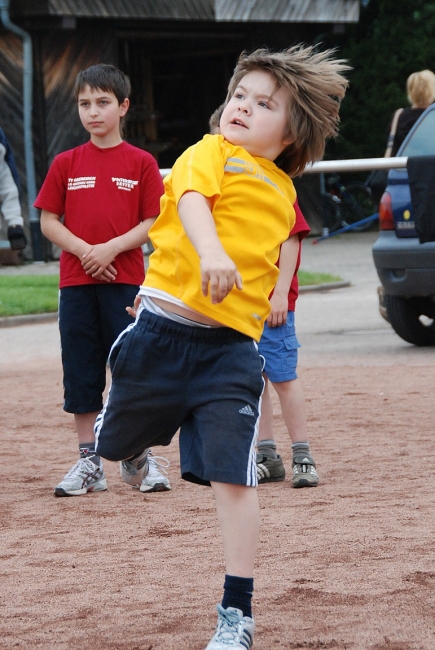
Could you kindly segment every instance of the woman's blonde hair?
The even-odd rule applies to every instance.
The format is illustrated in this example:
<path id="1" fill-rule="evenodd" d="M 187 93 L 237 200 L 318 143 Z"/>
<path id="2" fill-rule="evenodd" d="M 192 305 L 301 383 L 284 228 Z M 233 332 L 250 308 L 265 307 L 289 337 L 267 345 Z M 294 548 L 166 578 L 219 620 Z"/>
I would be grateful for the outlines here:
<path id="1" fill-rule="evenodd" d="M 338 129 L 340 103 L 345 94 L 348 82 L 343 73 L 351 69 L 344 60 L 332 58 L 335 50 L 316 52 L 313 46 L 297 45 L 280 52 L 272 52 L 264 48 L 258 49 L 251 53 L 243 52 L 240 56 L 228 87 L 227 103 L 244 76 L 250 72 L 260 70 L 269 73 L 275 80 L 277 89 L 282 88 L 289 90 L 290 96 L 286 137 L 292 138 L 293 142 L 286 147 L 275 162 L 284 171 L 292 177 L 302 174 L 306 165 L 321 159 L 324 154 L 326 139 L 337 135 Z"/>
<path id="2" fill-rule="evenodd" d="M 425 108 L 435 101 L 435 74 L 427 69 L 413 73 L 407 78 L 406 86 L 408 101 L 414 106 L 418 108 Z"/>

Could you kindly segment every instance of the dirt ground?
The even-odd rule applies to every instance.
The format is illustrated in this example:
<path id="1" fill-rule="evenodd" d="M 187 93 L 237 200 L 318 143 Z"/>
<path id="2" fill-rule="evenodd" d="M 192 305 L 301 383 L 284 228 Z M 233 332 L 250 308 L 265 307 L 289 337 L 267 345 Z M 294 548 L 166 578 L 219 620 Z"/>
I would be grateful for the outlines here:
<path id="1" fill-rule="evenodd" d="M 257 625 L 255 650 L 289 649 L 428 650 L 435 649 L 435 607 L 433 425 L 434 363 L 371 367 L 352 361 L 352 365 L 306 364 L 299 369 L 308 404 L 311 447 L 317 461 L 321 482 L 318 488 L 294 490 L 287 478 L 283 483 L 259 486 L 262 526 L 255 580 L 254 609 Z M 215 605 L 221 599 L 224 567 L 211 490 L 183 482 L 179 477 L 178 445 L 154 450 L 170 459 L 171 492 L 143 495 L 120 482 L 117 465 L 106 463 L 109 491 L 75 498 L 54 498 L 52 489 L 76 459 L 76 442 L 71 417 L 62 411 L 61 369 L 57 355 L 1 365 L 0 426 L 3 449 L 0 496 L 1 548 L 0 648 L 40 648 L 46 650 L 204 650 L 216 623 Z M 276 437 L 288 471 L 290 467 L 290 446 L 277 408 Z"/>

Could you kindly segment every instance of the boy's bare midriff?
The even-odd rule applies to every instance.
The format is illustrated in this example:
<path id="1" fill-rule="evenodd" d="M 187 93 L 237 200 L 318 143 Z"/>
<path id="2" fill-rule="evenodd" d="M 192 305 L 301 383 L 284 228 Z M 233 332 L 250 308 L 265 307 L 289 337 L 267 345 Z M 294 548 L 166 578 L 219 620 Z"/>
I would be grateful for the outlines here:
<path id="1" fill-rule="evenodd" d="M 153 297 L 152 300 L 153 302 L 166 311 L 177 314 L 192 321 L 207 325 L 214 327 L 224 327 L 222 324 L 200 313 L 193 310 L 176 305 L 168 301 L 159 298 Z"/>

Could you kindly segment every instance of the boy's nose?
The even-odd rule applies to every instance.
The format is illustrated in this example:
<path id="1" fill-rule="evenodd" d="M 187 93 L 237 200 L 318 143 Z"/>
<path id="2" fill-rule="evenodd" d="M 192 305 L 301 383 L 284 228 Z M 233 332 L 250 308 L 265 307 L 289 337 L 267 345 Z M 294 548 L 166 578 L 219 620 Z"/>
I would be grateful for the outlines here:
<path id="1" fill-rule="evenodd" d="M 238 110 L 243 112 L 247 114 L 249 111 L 249 109 L 246 103 L 245 103 L 238 105 Z"/>

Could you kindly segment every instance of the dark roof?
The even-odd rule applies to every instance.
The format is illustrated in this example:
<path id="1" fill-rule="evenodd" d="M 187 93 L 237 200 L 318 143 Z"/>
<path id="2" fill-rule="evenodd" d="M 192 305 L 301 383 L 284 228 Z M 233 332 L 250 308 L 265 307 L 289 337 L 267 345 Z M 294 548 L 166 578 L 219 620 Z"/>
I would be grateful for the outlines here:
<path id="1" fill-rule="evenodd" d="M 359 0 L 223 0 L 215 0 L 216 20 L 221 21 L 254 22 L 323 22 L 338 23 L 357 22 L 359 18 Z"/>
<path id="2" fill-rule="evenodd" d="M 231 22 L 303 22 L 314 23 L 321 22 L 338 23 L 357 22 L 359 18 L 359 0 L 12 0 L 11 5 L 14 14 L 24 16 L 58 16 L 139 19 L 180 20 Z"/>

